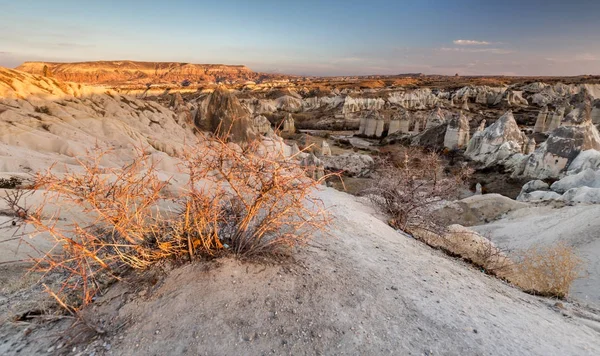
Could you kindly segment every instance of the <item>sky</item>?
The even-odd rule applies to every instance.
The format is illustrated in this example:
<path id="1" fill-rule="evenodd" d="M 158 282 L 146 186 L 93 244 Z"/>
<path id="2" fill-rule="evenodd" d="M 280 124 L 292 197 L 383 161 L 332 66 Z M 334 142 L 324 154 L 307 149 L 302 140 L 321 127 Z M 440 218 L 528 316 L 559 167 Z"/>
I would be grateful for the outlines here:
<path id="1" fill-rule="evenodd" d="M 168 61 L 200 63 L 244 64 L 256 71 L 304 75 L 356 75 L 408 73 L 478 75 L 566 75 L 600 74 L 600 0 L 504 0 L 500 1 L 472 0 L 457 1 L 445 0 L 319 0 L 174 1 L 102 0 L 0 0 L 0 66 L 14 67 L 25 61 L 56 61 L 60 62 L 110 60 Z"/>

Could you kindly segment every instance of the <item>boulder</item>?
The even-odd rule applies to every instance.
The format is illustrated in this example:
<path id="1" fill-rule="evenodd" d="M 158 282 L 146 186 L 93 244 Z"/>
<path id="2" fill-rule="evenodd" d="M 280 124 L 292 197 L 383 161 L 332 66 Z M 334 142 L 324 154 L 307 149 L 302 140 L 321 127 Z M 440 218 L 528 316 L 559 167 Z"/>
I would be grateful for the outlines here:
<path id="1" fill-rule="evenodd" d="M 374 168 L 374 161 L 371 156 L 367 155 L 352 153 L 346 153 L 346 154 L 331 156 L 325 156 L 322 158 L 325 168 L 331 171 L 341 171 L 346 175 L 356 177 L 364 177 L 369 176 Z"/>
<path id="2" fill-rule="evenodd" d="M 467 226 L 481 225 L 500 218 L 504 215 L 512 211 L 526 207 L 528 205 L 498 194 L 477 194 L 470 197 L 449 203 L 435 212 L 435 216 L 443 223 L 458 223 Z"/>
<path id="3" fill-rule="evenodd" d="M 561 194 L 573 188 L 586 187 L 596 188 L 600 188 L 600 171 L 596 171 L 588 168 L 588 169 L 573 175 L 568 175 L 557 181 L 553 183 L 550 187 L 553 191 Z"/>
<path id="4" fill-rule="evenodd" d="M 253 121 L 253 125 L 254 129 L 258 134 L 263 135 L 268 137 L 272 137 L 274 134 L 274 132 L 269 121 L 265 116 L 261 115 L 258 115 L 254 117 Z"/>
<path id="5" fill-rule="evenodd" d="M 519 128 L 510 109 L 495 122 L 484 130 L 480 132 L 475 133 L 473 137 L 469 142 L 466 150 L 465 155 L 475 161 L 482 162 L 487 166 L 498 163 L 506 159 L 513 154 L 523 152 L 523 147 L 527 145 L 528 140 L 526 136 Z"/>
<path id="6" fill-rule="evenodd" d="M 442 125 L 447 122 L 444 114 L 441 109 L 439 107 L 434 110 L 428 115 L 425 127 L 425 129 L 428 129 L 437 126 Z"/>
<path id="7" fill-rule="evenodd" d="M 562 195 L 561 200 L 569 204 L 600 204 L 600 188 L 596 188 L 585 186 L 578 188 L 573 188 L 567 191 Z"/>
<path id="8" fill-rule="evenodd" d="M 589 168 L 596 170 L 600 169 L 600 151 L 592 149 L 589 150 L 581 151 L 569 166 L 567 174 L 570 175 L 578 173 Z"/>

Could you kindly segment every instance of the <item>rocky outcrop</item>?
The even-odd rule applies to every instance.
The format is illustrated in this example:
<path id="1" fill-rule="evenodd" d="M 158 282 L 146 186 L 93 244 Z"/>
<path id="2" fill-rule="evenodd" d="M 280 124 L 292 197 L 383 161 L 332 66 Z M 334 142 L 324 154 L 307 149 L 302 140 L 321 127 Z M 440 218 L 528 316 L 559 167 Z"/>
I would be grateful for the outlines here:
<path id="1" fill-rule="evenodd" d="M 369 176 L 374 168 L 374 161 L 371 156 L 367 155 L 352 153 L 346 153 L 346 154 L 331 156 L 322 158 L 326 169 L 337 172 L 343 172 L 343 174 L 354 177 L 364 177 Z"/>
<path id="2" fill-rule="evenodd" d="M 582 151 L 591 150 L 600 150 L 600 135 L 597 129 L 591 121 L 589 106 L 590 102 L 587 100 L 576 109 L 574 116 L 570 116 L 567 126 L 561 126 L 554 130 L 547 139 L 528 159 L 521 174 L 530 177 L 545 178 L 552 177 L 556 178 L 563 174 L 568 170 L 570 165 Z"/>
<path id="3" fill-rule="evenodd" d="M 520 130 L 511 111 L 509 110 L 491 125 L 481 132 L 477 132 L 470 141 L 465 152 L 466 156 L 476 161 L 481 162 L 486 166 L 499 163 L 505 160 L 512 155 L 518 153 L 522 153 L 528 142 L 527 136 Z"/>
<path id="4" fill-rule="evenodd" d="M 502 100 L 501 102 L 507 106 L 511 107 L 522 106 L 526 106 L 528 105 L 528 101 L 522 97 L 522 92 L 519 91 L 507 90 L 503 93 Z"/>
<path id="5" fill-rule="evenodd" d="M 326 156 L 331 156 L 332 154 L 331 149 L 327 141 L 323 140 L 322 142 L 321 140 L 321 145 L 320 149 L 321 151 L 321 155 Z"/>
<path id="6" fill-rule="evenodd" d="M 529 202 L 540 201 L 562 201 L 569 204 L 596 204 L 600 203 L 600 171 L 591 169 L 587 169 L 576 174 L 566 176 L 559 180 L 553 183 L 550 187 L 545 183 L 541 181 L 532 181 L 527 183 L 522 189 L 521 193 L 516 200 Z"/>
<path id="7" fill-rule="evenodd" d="M 295 122 L 291 113 L 288 113 L 283 121 L 282 130 L 283 133 L 286 133 L 291 134 L 296 132 L 295 123 Z"/>
<path id="8" fill-rule="evenodd" d="M 397 105 L 405 109 L 425 109 L 434 107 L 438 104 L 439 100 L 437 96 L 428 88 L 418 89 L 407 92 L 403 91 L 394 92 L 390 93 L 387 99 L 389 103 Z"/>
<path id="9" fill-rule="evenodd" d="M 549 119 L 549 123 L 547 120 L 547 124 L 545 126 L 546 131 L 544 132 L 551 132 L 555 130 L 555 129 L 559 127 L 563 119 L 565 111 L 565 107 L 559 107 L 553 112 L 551 117 Z"/>
<path id="10" fill-rule="evenodd" d="M 427 129 L 444 124 L 445 122 L 446 124 L 446 119 L 444 114 L 441 109 L 441 108 L 438 107 L 430 113 L 428 117 L 426 122 L 425 129 Z"/>
<path id="11" fill-rule="evenodd" d="M 0 67 L 0 173 L 36 172 L 45 170 L 55 162 L 57 172 L 79 166 L 78 160 L 95 150 L 107 151 L 100 161 L 101 167 L 115 167 L 123 165 L 137 155 L 135 147 L 143 148 L 162 171 L 178 174 L 177 158 L 186 145 L 197 141 L 192 125 L 178 122 L 178 115 L 176 111 L 152 101 L 141 100 L 131 96 L 121 95 L 111 90 L 64 82 L 53 78 L 39 76 Z M 188 109 L 183 105 L 177 104 L 179 109 Z"/>
<path id="12" fill-rule="evenodd" d="M 542 133 L 546 132 L 546 127 L 547 123 L 546 123 L 548 116 L 548 108 L 549 107 L 545 106 L 540 111 L 538 114 L 534 128 L 534 132 L 537 133 Z"/>
<path id="13" fill-rule="evenodd" d="M 380 110 L 384 107 L 385 103 L 384 99 L 378 98 L 354 98 L 350 96 L 346 96 L 343 104 L 342 111 L 343 114 L 348 114 L 368 110 Z"/>
<path id="14" fill-rule="evenodd" d="M 455 103 L 462 103 L 466 101 L 473 102 L 484 105 L 497 105 L 501 100 L 506 88 L 504 87 L 475 86 L 468 86 L 460 89 L 453 94 L 452 99 Z"/>
<path id="15" fill-rule="evenodd" d="M 192 82 L 228 80 L 233 81 L 241 81 L 254 80 L 264 75 L 254 72 L 247 67 L 242 65 L 199 64 L 168 62 L 106 61 L 97 61 L 93 62 L 64 63 L 46 62 L 25 62 L 16 69 L 41 76 L 45 66 L 52 71 L 54 77 L 60 80 L 94 84 L 110 84 L 130 82 L 143 84 L 150 83 L 170 83 L 174 82 L 181 83 L 186 80 Z"/>
<path id="16" fill-rule="evenodd" d="M 381 137 L 383 133 L 385 123 L 383 117 L 376 111 L 369 111 L 365 116 L 361 117 L 359 131 L 359 135 L 363 135 L 369 137 Z"/>
<path id="17" fill-rule="evenodd" d="M 453 117 L 449 122 L 447 126 L 446 133 L 444 139 L 444 147 L 451 149 L 456 149 L 464 147 L 468 144 L 470 137 L 470 131 L 469 122 L 465 115 L 461 111 L 458 116 Z"/>
<path id="18" fill-rule="evenodd" d="M 258 115 L 253 118 L 253 125 L 254 129 L 258 134 L 269 137 L 273 137 L 274 136 L 274 132 L 269 121 L 265 116 L 261 115 Z"/>
<path id="19" fill-rule="evenodd" d="M 240 103 L 233 93 L 223 87 L 218 87 L 210 96 L 208 100 L 206 119 L 210 126 L 211 131 L 216 135 L 223 138 L 227 138 L 235 142 L 247 142 L 257 138 L 257 133 L 254 131 L 250 112 L 244 107 Z"/>

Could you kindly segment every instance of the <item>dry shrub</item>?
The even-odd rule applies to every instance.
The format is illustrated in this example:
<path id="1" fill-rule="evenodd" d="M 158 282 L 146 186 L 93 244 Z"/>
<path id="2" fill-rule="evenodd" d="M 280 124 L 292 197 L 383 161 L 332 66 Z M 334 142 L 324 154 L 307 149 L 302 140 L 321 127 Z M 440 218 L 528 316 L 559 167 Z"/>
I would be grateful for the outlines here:
<path id="1" fill-rule="evenodd" d="M 305 168 L 299 166 L 296 160 L 286 159 L 280 154 L 268 154 L 259 143 L 248 144 L 243 150 L 238 146 L 213 137 L 206 137 L 198 145 L 189 148 L 183 156 L 182 171 L 190 176 L 188 184 L 176 193 L 167 194 L 168 180 L 160 179 L 155 161 L 141 149 L 133 162 L 117 168 L 104 168 L 100 163 L 107 152 L 94 151 L 79 161 L 79 169 L 57 174 L 52 168 L 37 175 L 33 189 L 46 190 L 45 202 L 31 210 L 27 210 L 14 198 L 7 204 L 18 211 L 22 220 L 53 240 L 55 247 L 36 262 L 36 269 L 48 273 L 60 273 L 64 281 L 61 288 L 51 293 L 62 305 L 65 298 L 76 296 L 72 303 L 88 304 L 102 287 L 102 282 L 114 280 L 123 271 L 129 268 L 141 269 L 168 258 L 190 258 L 228 253 L 244 256 L 253 256 L 288 252 L 291 248 L 307 241 L 315 232 L 324 230 L 331 220 L 322 202 L 309 195 L 327 176 L 317 181 L 307 178 Z M 67 223 L 61 221 L 61 210 L 79 210 L 75 218 Z M 48 216 L 50 210 L 56 211 Z"/>
<path id="2" fill-rule="evenodd" d="M 390 160 L 378 161 L 377 176 L 372 186 L 366 190 L 374 204 L 391 216 L 390 224 L 394 227 L 408 232 L 414 227 L 439 230 L 440 225 L 435 221 L 432 212 L 438 203 L 456 197 L 470 173 L 469 169 L 462 169 L 454 174 L 450 174 L 445 171 L 441 160 L 437 154 L 433 152 L 428 153 L 416 147 L 406 150 L 403 161 L 396 163 Z"/>
<path id="3" fill-rule="evenodd" d="M 507 273 L 511 271 L 512 262 L 506 254 L 492 243 L 489 238 L 485 237 L 470 229 L 459 225 L 449 225 L 444 233 L 439 233 L 426 229 L 415 227 L 411 232 L 414 237 L 422 241 L 432 247 L 440 249 L 452 256 L 460 257 L 476 266 L 484 269 L 486 273 L 502 277 Z"/>
<path id="4" fill-rule="evenodd" d="M 523 252 L 516 255 L 517 261 L 514 265 L 512 275 L 507 279 L 529 293 L 538 295 L 563 298 L 568 295 L 569 290 L 573 282 L 577 279 L 581 277 L 583 262 L 575 253 L 574 249 L 562 242 L 549 246 L 535 246 Z"/>

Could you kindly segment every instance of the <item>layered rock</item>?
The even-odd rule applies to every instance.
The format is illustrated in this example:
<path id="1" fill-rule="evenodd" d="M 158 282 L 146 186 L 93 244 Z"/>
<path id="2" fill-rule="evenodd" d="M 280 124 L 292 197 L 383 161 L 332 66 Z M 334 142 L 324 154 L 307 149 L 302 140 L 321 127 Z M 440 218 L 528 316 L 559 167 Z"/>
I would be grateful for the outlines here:
<path id="1" fill-rule="evenodd" d="M 255 73 L 247 67 L 242 65 L 199 64 L 168 62 L 106 61 L 97 61 L 93 62 L 64 63 L 46 62 L 25 62 L 16 69 L 38 75 L 43 75 L 44 67 L 52 71 L 54 77 L 60 80 L 94 84 L 104 84 L 129 82 L 144 83 L 169 83 L 173 82 L 181 83 L 187 80 L 192 82 L 225 80 L 236 81 L 245 81 L 259 78 L 263 74 Z"/>

